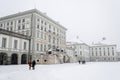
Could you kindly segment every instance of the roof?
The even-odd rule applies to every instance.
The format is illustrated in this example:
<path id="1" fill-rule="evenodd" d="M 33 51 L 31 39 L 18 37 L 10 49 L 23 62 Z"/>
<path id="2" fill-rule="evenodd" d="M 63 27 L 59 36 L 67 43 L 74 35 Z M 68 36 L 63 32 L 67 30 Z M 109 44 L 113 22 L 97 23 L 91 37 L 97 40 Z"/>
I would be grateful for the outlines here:
<path id="1" fill-rule="evenodd" d="M 116 44 L 107 44 L 101 43 L 98 43 L 90 45 L 93 47 L 96 47 L 99 46 L 97 47 L 102 46 L 116 46 Z"/>
<path id="2" fill-rule="evenodd" d="M 83 45 L 90 46 L 85 43 L 73 42 L 67 42 L 68 47 L 70 45 Z"/>
<path id="3" fill-rule="evenodd" d="M 0 21 L 11 18 L 24 15 L 32 13 L 36 13 L 44 17 L 45 18 L 46 18 L 51 21 L 55 24 L 58 25 L 66 30 L 68 29 L 64 27 L 57 22 L 52 19 L 45 14 L 36 9 L 31 9 L 26 11 L 25 11 L 14 14 L 6 16 L 0 18 Z"/>

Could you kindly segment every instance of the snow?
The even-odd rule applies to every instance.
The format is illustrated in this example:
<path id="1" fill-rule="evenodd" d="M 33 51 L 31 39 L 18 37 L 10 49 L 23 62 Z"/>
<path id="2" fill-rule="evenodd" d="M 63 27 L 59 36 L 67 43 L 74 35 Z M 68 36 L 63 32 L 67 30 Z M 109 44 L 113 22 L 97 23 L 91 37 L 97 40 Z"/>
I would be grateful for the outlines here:
<path id="1" fill-rule="evenodd" d="M 120 73 L 120 62 L 91 62 L 84 64 L 73 63 L 65 64 L 60 64 L 44 65 L 36 65 L 36 66 L 35 70 L 29 70 L 28 67 L 29 69 L 28 65 L 6 65 L 6 66 L 4 65 L 0 66 L 0 80 L 120 80 L 119 71 Z"/>

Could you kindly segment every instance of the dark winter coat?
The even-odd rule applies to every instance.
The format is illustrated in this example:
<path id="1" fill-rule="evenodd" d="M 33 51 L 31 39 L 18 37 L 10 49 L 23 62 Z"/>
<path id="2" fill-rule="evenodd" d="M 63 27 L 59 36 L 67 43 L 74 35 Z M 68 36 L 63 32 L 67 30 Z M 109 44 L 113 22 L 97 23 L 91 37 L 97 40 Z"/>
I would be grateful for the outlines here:
<path id="1" fill-rule="evenodd" d="M 36 64 L 35 59 L 32 63 L 32 67 L 34 67 Z"/>

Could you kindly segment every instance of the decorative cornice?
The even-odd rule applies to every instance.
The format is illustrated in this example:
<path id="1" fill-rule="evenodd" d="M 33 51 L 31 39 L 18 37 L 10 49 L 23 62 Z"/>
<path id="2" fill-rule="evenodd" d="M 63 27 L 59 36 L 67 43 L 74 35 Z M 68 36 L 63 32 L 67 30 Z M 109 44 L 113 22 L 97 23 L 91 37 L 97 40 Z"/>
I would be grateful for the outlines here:
<path id="1" fill-rule="evenodd" d="M 0 29 L 0 34 L 5 34 L 6 35 L 15 37 L 24 39 L 29 40 L 31 38 L 29 36 L 21 34 L 14 32 L 2 29 Z"/>
<path id="2" fill-rule="evenodd" d="M 94 45 L 89 47 L 101 47 L 112 46 L 117 46 L 114 44 L 112 45 Z"/>

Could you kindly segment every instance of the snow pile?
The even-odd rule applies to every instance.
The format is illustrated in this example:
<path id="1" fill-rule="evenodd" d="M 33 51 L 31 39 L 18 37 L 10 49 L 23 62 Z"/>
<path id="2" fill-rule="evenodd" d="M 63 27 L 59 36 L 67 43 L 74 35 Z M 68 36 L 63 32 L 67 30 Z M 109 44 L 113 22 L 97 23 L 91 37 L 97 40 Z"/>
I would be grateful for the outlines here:
<path id="1" fill-rule="evenodd" d="M 107 62 L 101 63 L 103 62 L 98 63 L 94 62 L 96 63 L 88 63 L 84 65 L 76 63 L 68 64 L 64 64 L 48 65 L 37 65 L 35 70 L 30 70 L 28 69 L 28 65 L 12 65 L 4 66 L 0 66 L 0 80 L 120 80 L 119 74 L 120 70 L 120 63 L 118 62 L 113 63 L 115 62 Z"/>

